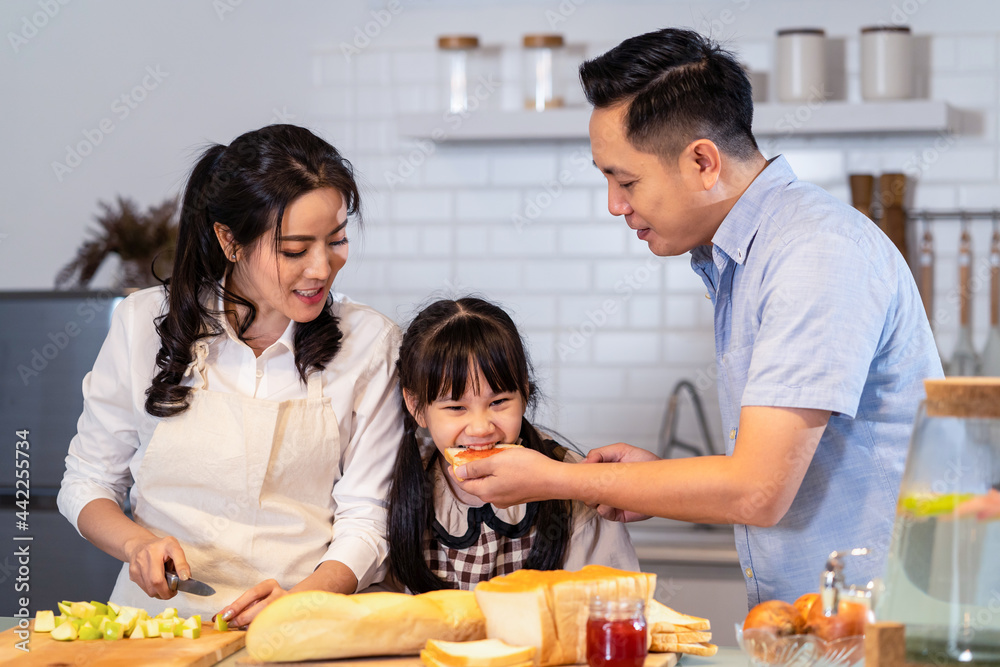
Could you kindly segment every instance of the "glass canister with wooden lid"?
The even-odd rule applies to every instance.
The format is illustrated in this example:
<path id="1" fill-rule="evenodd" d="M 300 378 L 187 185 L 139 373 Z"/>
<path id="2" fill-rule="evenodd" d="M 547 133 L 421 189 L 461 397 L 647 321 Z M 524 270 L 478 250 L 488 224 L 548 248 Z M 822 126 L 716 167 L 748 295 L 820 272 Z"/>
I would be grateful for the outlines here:
<path id="1" fill-rule="evenodd" d="M 522 77 L 524 84 L 524 104 L 526 109 L 539 111 L 565 106 L 565 94 L 564 87 L 566 83 L 561 76 L 565 68 L 565 41 L 561 34 L 528 34 L 523 36 L 523 54 L 524 69 Z"/>
<path id="2" fill-rule="evenodd" d="M 907 662 L 934 664 L 1000 664 L 1000 378 L 957 377 L 924 381 L 927 397 L 916 419 L 900 492 L 882 591 L 877 598 L 875 611 L 878 621 L 897 621 L 905 625 Z"/>

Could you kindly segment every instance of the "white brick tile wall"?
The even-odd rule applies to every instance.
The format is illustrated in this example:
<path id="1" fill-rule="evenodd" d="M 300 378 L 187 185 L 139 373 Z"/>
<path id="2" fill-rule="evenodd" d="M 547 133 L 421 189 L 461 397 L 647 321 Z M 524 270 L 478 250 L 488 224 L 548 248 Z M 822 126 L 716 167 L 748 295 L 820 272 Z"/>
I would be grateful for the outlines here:
<path id="1" fill-rule="evenodd" d="M 349 84 L 353 83 L 355 79 L 353 64 L 346 59 L 341 53 L 330 53 L 319 57 L 322 85 Z"/>
<path id="2" fill-rule="evenodd" d="M 923 175 L 923 181 L 936 183 L 943 182 L 957 182 L 973 183 L 996 182 L 997 178 L 997 151 L 992 148 L 952 148 L 944 151 L 933 151 L 927 154 L 933 156 L 933 161 L 928 161 L 928 167 Z"/>
<path id="3" fill-rule="evenodd" d="M 561 327 L 567 329 L 579 329 L 583 328 L 620 329 L 626 325 L 627 319 L 627 302 L 619 296 L 591 294 L 587 296 L 564 296 L 559 299 L 558 312 L 558 320 Z"/>
<path id="4" fill-rule="evenodd" d="M 628 326 L 635 328 L 660 330 L 662 323 L 663 299 L 659 296 L 640 295 L 631 297 L 628 301 Z"/>
<path id="5" fill-rule="evenodd" d="M 518 227 L 510 223 L 498 223 L 489 230 L 490 243 L 489 250 L 491 254 L 513 256 L 539 255 L 550 256 L 556 254 L 556 227 L 542 224 Z"/>
<path id="6" fill-rule="evenodd" d="M 424 256 L 445 256 L 449 257 L 453 255 L 454 236 L 455 236 L 454 230 L 450 227 L 434 227 L 429 226 L 421 228 L 420 251 Z"/>
<path id="7" fill-rule="evenodd" d="M 555 296 L 533 296 L 517 295 L 515 299 L 503 304 L 510 314 L 520 329 L 525 328 L 552 330 L 557 326 L 556 308 L 557 300 Z"/>
<path id="8" fill-rule="evenodd" d="M 391 54 L 392 62 L 392 77 L 394 81 L 413 83 L 433 83 L 439 79 L 439 66 L 438 55 L 436 51 L 420 50 L 416 51 L 399 51 Z"/>
<path id="9" fill-rule="evenodd" d="M 381 52 L 369 50 L 354 57 L 355 71 L 359 82 L 375 85 L 386 85 L 390 83 L 391 69 L 391 55 L 386 52 Z"/>
<path id="10" fill-rule="evenodd" d="M 997 66 L 997 38 L 995 34 L 986 36 L 968 36 L 960 40 L 958 44 L 958 67 L 963 71 L 995 70 Z"/>
<path id="11" fill-rule="evenodd" d="M 556 158 L 554 154 L 533 151 L 524 153 L 513 153 L 504 152 L 491 157 L 490 173 L 493 184 L 501 186 L 512 185 L 539 186 L 546 182 L 554 180 L 556 176 Z"/>
<path id="12" fill-rule="evenodd" d="M 485 254 L 489 245 L 489 230 L 485 227 L 464 226 L 457 229 L 455 235 L 455 252 L 457 257 L 467 257 Z M 463 216 L 459 215 L 460 222 Z"/>
<path id="13" fill-rule="evenodd" d="M 953 37 L 936 35 L 931 38 L 931 71 L 936 72 L 947 72 L 956 69 L 958 65 L 958 47 L 959 39 Z"/>
<path id="14" fill-rule="evenodd" d="M 554 259 L 536 260 L 526 260 L 523 268 L 525 289 L 532 292 L 583 292 L 589 290 L 591 286 L 590 267 L 586 264 L 569 260 Z"/>
<path id="15" fill-rule="evenodd" d="M 525 195 L 525 211 L 531 213 L 529 206 L 533 203 L 537 208 L 537 220 L 570 220 L 583 221 L 589 217 L 591 196 L 589 190 L 566 187 L 561 189 L 554 188 L 550 191 L 542 188 L 528 190 Z"/>
<path id="16" fill-rule="evenodd" d="M 309 112 L 317 116 L 334 118 L 353 117 L 355 113 L 355 104 L 356 94 L 354 89 L 346 85 L 317 88 L 311 91 L 308 108 Z"/>
<path id="17" fill-rule="evenodd" d="M 456 217 L 460 223 L 469 220 L 481 220 L 500 221 L 511 224 L 511 216 L 522 209 L 521 193 L 516 189 L 475 190 L 464 188 L 456 191 Z"/>
<path id="18" fill-rule="evenodd" d="M 357 109 L 363 110 L 363 116 L 367 118 L 391 118 L 394 114 L 394 97 L 392 89 L 387 86 L 366 86 L 356 86 Z"/>
<path id="19" fill-rule="evenodd" d="M 477 186 L 486 185 L 488 180 L 488 162 L 485 155 L 468 152 L 455 152 L 444 149 L 440 149 L 427 159 L 426 165 L 423 167 L 425 184 L 433 186 Z"/>
<path id="20" fill-rule="evenodd" d="M 625 391 L 625 371 L 618 369 L 594 368 L 569 368 L 560 371 L 558 383 L 559 394 L 567 399 L 590 399 L 598 401 L 623 395 Z"/>
<path id="21" fill-rule="evenodd" d="M 452 214 L 452 197 L 449 191 L 400 191 L 396 192 L 393 198 L 393 216 L 395 220 L 410 222 L 434 222 L 439 223 L 450 219 Z"/>
<path id="22" fill-rule="evenodd" d="M 487 295 L 497 291 L 518 291 L 521 287 L 521 276 L 520 265 L 517 260 L 471 260 L 460 260 L 455 263 L 455 274 L 457 282 L 470 291 L 483 293 Z"/>
<path id="23" fill-rule="evenodd" d="M 830 183 L 843 181 L 845 170 L 845 158 L 843 152 L 838 150 L 814 150 L 810 151 L 785 151 L 784 155 L 795 172 L 800 179 L 822 185 Z"/>
<path id="24" fill-rule="evenodd" d="M 386 266 L 387 272 L 388 287 L 405 292 L 420 291 L 428 292 L 447 288 L 447 284 L 451 279 L 451 270 L 450 263 L 437 260 L 394 260 Z"/>
<path id="25" fill-rule="evenodd" d="M 620 229 L 614 229 L 605 224 L 593 225 L 587 225 L 571 223 L 560 224 L 558 236 L 558 246 L 561 253 L 569 255 L 604 257 L 615 257 L 621 255 L 625 248 L 625 237 Z"/>
<path id="26" fill-rule="evenodd" d="M 381 153 L 387 152 L 395 139 L 393 128 L 391 123 L 384 121 L 356 121 L 355 126 L 357 150 L 364 152 Z"/>
<path id="27" fill-rule="evenodd" d="M 995 106 L 997 102 L 996 96 L 997 80 L 995 75 L 980 73 L 952 73 L 933 76 L 931 82 L 931 98 L 946 100 L 952 105 L 958 107 L 977 108 Z"/>
<path id="28" fill-rule="evenodd" d="M 976 185 L 962 186 L 958 188 L 958 198 L 960 206 L 972 209 L 1000 208 L 1000 184 L 994 183 L 986 185 Z"/>
<path id="29" fill-rule="evenodd" d="M 391 245 L 393 257 L 416 257 L 421 256 L 421 250 L 420 246 L 421 232 L 416 226 L 407 226 L 397 225 L 393 227 L 391 234 Z"/>
<path id="30" fill-rule="evenodd" d="M 663 264 L 650 253 L 648 258 L 638 259 L 603 259 L 595 264 L 595 289 L 614 293 L 620 295 L 637 291 L 647 292 L 652 291 L 659 291 Z"/>
<path id="31" fill-rule="evenodd" d="M 617 332 L 599 330 L 593 335 L 594 355 L 597 364 L 646 364 L 659 362 L 660 358 L 661 336 L 657 333 Z"/>

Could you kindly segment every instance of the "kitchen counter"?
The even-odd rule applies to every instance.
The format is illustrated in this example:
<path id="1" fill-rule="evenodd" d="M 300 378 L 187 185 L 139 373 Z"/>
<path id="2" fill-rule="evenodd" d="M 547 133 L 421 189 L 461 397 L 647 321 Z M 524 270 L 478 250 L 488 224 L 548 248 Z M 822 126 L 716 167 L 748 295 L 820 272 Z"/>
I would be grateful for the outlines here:
<path id="1" fill-rule="evenodd" d="M 716 656 L 710 657 L 700 657 L 687 655 L 681 656 L 680 667 L 746 667 L 748 663 L 747 656 L 738 649 L 734 648 L 720 648 Z M 246 649 L 242 649 L 232 655 L 217 663 L 217 667 L 236 667 L 240 661 L 247 658 Z M 8 630 L 16 625 L 15 619 L 11 617 L 0 617 L 0 632 Z M 172 641 L 193 641 L 177 639 Z"/>

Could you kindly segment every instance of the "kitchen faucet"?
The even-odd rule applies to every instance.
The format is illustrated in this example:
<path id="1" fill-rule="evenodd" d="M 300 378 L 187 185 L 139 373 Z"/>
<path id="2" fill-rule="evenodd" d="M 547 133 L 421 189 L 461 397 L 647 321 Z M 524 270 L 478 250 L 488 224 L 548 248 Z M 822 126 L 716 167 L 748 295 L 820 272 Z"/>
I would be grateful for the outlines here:
<path id="1" fill-rule="evenodd" d="M 667 403 L 667 407 L 660 430 L 656 454 L 662 458 L 670 458 L 673 450 L 678 449 L 685 451 L 694 456 L 718 454 L 710 436 L 702 403 L 693 384 L 688 380 L 681 380 L 674 386 Z M 676 433 L 679 396 L 682 391 L 686 391 L 689 396 L 697 417 L 702 437 L 702 450 L 677 438 Z"/>

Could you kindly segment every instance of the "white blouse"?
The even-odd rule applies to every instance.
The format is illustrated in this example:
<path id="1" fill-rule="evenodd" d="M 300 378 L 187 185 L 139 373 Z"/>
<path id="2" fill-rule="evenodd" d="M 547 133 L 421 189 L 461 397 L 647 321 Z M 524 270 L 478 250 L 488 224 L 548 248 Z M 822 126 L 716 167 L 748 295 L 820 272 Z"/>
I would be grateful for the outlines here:
<path id="1" fill-rule="evenodd" d="M 333 309 L 343 335 L 341 349 L 321 373 L 324 397 L 329 397 L 340 426 L 342 476 L 333 487 L 332 494 L 337 507 L 331 542 L 323 559 L 343 562 L 358 577 L 358 591 L 383 578 L 386 553 L 386 499 L 390 476 L 403 431 L 395 368 L 400 338 L 399 326 L 374 310 L 335 292 Z M 156 287 L 132 294 L 116 307 L 109 332 L 93 368 L 83 381 L 84 409 L 66 459 L 66 470 L 58 497 L 59 511 L 76 527 L 82 507 L 95 499 L 107 498 L 122 506 L 159 420 L 145 412 L 146 391 L 158 369 L 154 361 L 161 344 L 153 321 L 166 310 L 163 288 Z M 223 334 L 209 339 L 209 353 L 206 362 L 208 389 L 274 401 L 307 398 L 307 386 L 300 380 L 294 364 L 294 322 L 257 358 L 222 317 Z M 194 376 L 184 378 L 184 385 L 194 385 Z"/>

